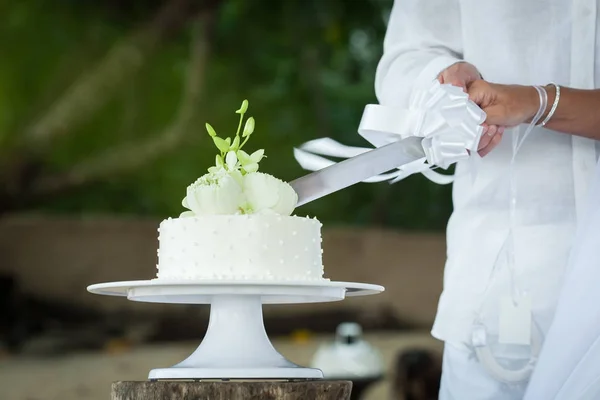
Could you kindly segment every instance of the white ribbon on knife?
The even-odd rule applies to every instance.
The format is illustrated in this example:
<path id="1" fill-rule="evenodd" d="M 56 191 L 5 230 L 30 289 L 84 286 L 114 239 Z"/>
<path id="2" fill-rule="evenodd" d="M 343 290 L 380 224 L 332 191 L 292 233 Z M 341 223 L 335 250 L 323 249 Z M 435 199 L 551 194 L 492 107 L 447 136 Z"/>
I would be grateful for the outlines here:
<path id="1" fill-rule="evenodd" d="M 468 95 L 460 88 L 435 81 L 428 90 L 416 90 L 411 97 L 408 109 L 378 105 L 366 105 L 358 130 L 359 134 L 375 147 L 380 147 L 412 136 L 423 137 L 422 146 L 426 157 L 398 167 L 395 171 L 375 176 L 362 182 L 373 182 L 390 181 L 394 183 L 416 173 L 421 173 L 433 182 L 440 184 L 447 184 L 453 182 L 453 176 L 437 173 L 431 169 L 437 166 L 445 169 L 459 160 L 468 158 L 470 153 L 476 155 L 479 141 L 483 129 L 481 125 L 485 120 L 486 114 L 474 103 L 468 99 Z M 373 149 L 369 148 L 346 146 L 330 138 L 322 138 L 307 142 L 294 150 L 294 157 L 305 170 L 315 171 L 336 163 L 325 157 L 350 158 Z"/>

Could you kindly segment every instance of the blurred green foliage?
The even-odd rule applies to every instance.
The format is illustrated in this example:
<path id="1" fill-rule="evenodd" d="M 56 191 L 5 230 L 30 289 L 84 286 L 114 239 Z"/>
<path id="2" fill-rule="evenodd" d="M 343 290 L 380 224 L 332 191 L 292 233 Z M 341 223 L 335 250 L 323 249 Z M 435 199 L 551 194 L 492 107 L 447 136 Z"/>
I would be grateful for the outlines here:
<path id="1" fill-rule="evenodd" d="M 308 140 L 326 135 L 350 145 L 365 145 L 356 132 L 364 105 L 375 101 L 373 85 L 375 71 L 381 52 L 391 0 L 222 0 L 216 18 L 201 105 L 197 110 L 195 128 L 176 151 L 168 152 L 133 173 L 118 175 L 69 190 L 31 206 L 35 211 L 67 213 L 113 213 L 163 217 L 179 215 L 186 186 L 204 173 L 214 160 L 215 150 L 204 128 L 204 122 L 210 122 L 219 133 L 235 132 L 237 121 L 235 111 L 244 97 L 250 100 L 249 116 L 256 118 L 256 129 L 248 151 L 263 147 L 268 157 L 261 164 L 261 170 L 289 181 L 305 173 L 292 157 L 292 147 Z M 60 1 L 20 0 L 0 5 L 0 145 L 9 151 L 21 130 L 63 94 L 76 77 L 94 67 L 115 44 L 156 11 L 161 1 Z M 171 36 L 146 60 L 142 69 L 128 80 L 103 108 L 90 119 L 53 141 L 46 168 L 64 170 L 91 155 L 128 141 L 142 141 L 156 134 L 170 122 L 178 110 L 189 57 L 190 27 Z M 327 224 L 380 225 L 406 229 L 443 229 L 451 210 L 450 187 L 432 184 L 421 176 L 414 176 L 395 184 L 360 184 L 298 209 L 298 215 L 313 214 Z"/>

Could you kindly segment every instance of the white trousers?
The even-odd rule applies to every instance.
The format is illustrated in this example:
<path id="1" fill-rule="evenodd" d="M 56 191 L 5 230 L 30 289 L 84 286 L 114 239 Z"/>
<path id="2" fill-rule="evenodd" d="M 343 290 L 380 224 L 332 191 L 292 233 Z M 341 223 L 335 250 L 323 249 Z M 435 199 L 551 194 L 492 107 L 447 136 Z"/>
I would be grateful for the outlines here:
<path id="1" fill-rule="evenodd" d="M 439 396 L 439 400 L 522 400 L 527 386 L 527 382 L 513 385 L 509 385 L 498 381 L 490 376 L 481 364 L 474 353 L 466 347 L 460 347 L 447 343 L 444 347 L 441 384 Z"/>

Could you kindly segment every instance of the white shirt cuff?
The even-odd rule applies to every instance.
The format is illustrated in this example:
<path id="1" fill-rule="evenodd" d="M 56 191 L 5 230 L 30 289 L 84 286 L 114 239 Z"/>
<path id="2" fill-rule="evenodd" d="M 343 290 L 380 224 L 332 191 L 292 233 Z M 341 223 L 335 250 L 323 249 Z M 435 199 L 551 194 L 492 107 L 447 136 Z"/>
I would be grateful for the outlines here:
<path id="1" fill-rule="evenodd" d="M 441 55 L 431 60 L 419 74 L 417 77 L 415 84 L 415 88 L 426 88 L 430 87 L 433 81 L 436 80 L 440 72 L 452 65 L 458 62 L 461 62 L 462 60 L 451 56 Z"/>

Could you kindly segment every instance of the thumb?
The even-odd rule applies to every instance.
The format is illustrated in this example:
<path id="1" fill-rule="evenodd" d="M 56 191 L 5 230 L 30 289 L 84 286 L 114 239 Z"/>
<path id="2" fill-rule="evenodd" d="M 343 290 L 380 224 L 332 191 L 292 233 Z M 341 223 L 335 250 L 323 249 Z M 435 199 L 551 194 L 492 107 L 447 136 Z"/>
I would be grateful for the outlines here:
<path id="1" fill-rule="evenodd" d="M 482 80 L 478 80 L 473 82 L 468 86 L 467 91 L 470 100 L 482 108 L 486 108 L 494 103 L 495 94 L 494 87 L 486 81 Z"/>
<path id="2" fill-rule="evenodd" d="M 485 98 L 485 93 L 486 93 L 482 85 L 478 84 L 472 84 L 467 88 L 467 92 L 469 96 L 469 99 L 481 107 L 484 102 Z"/>

